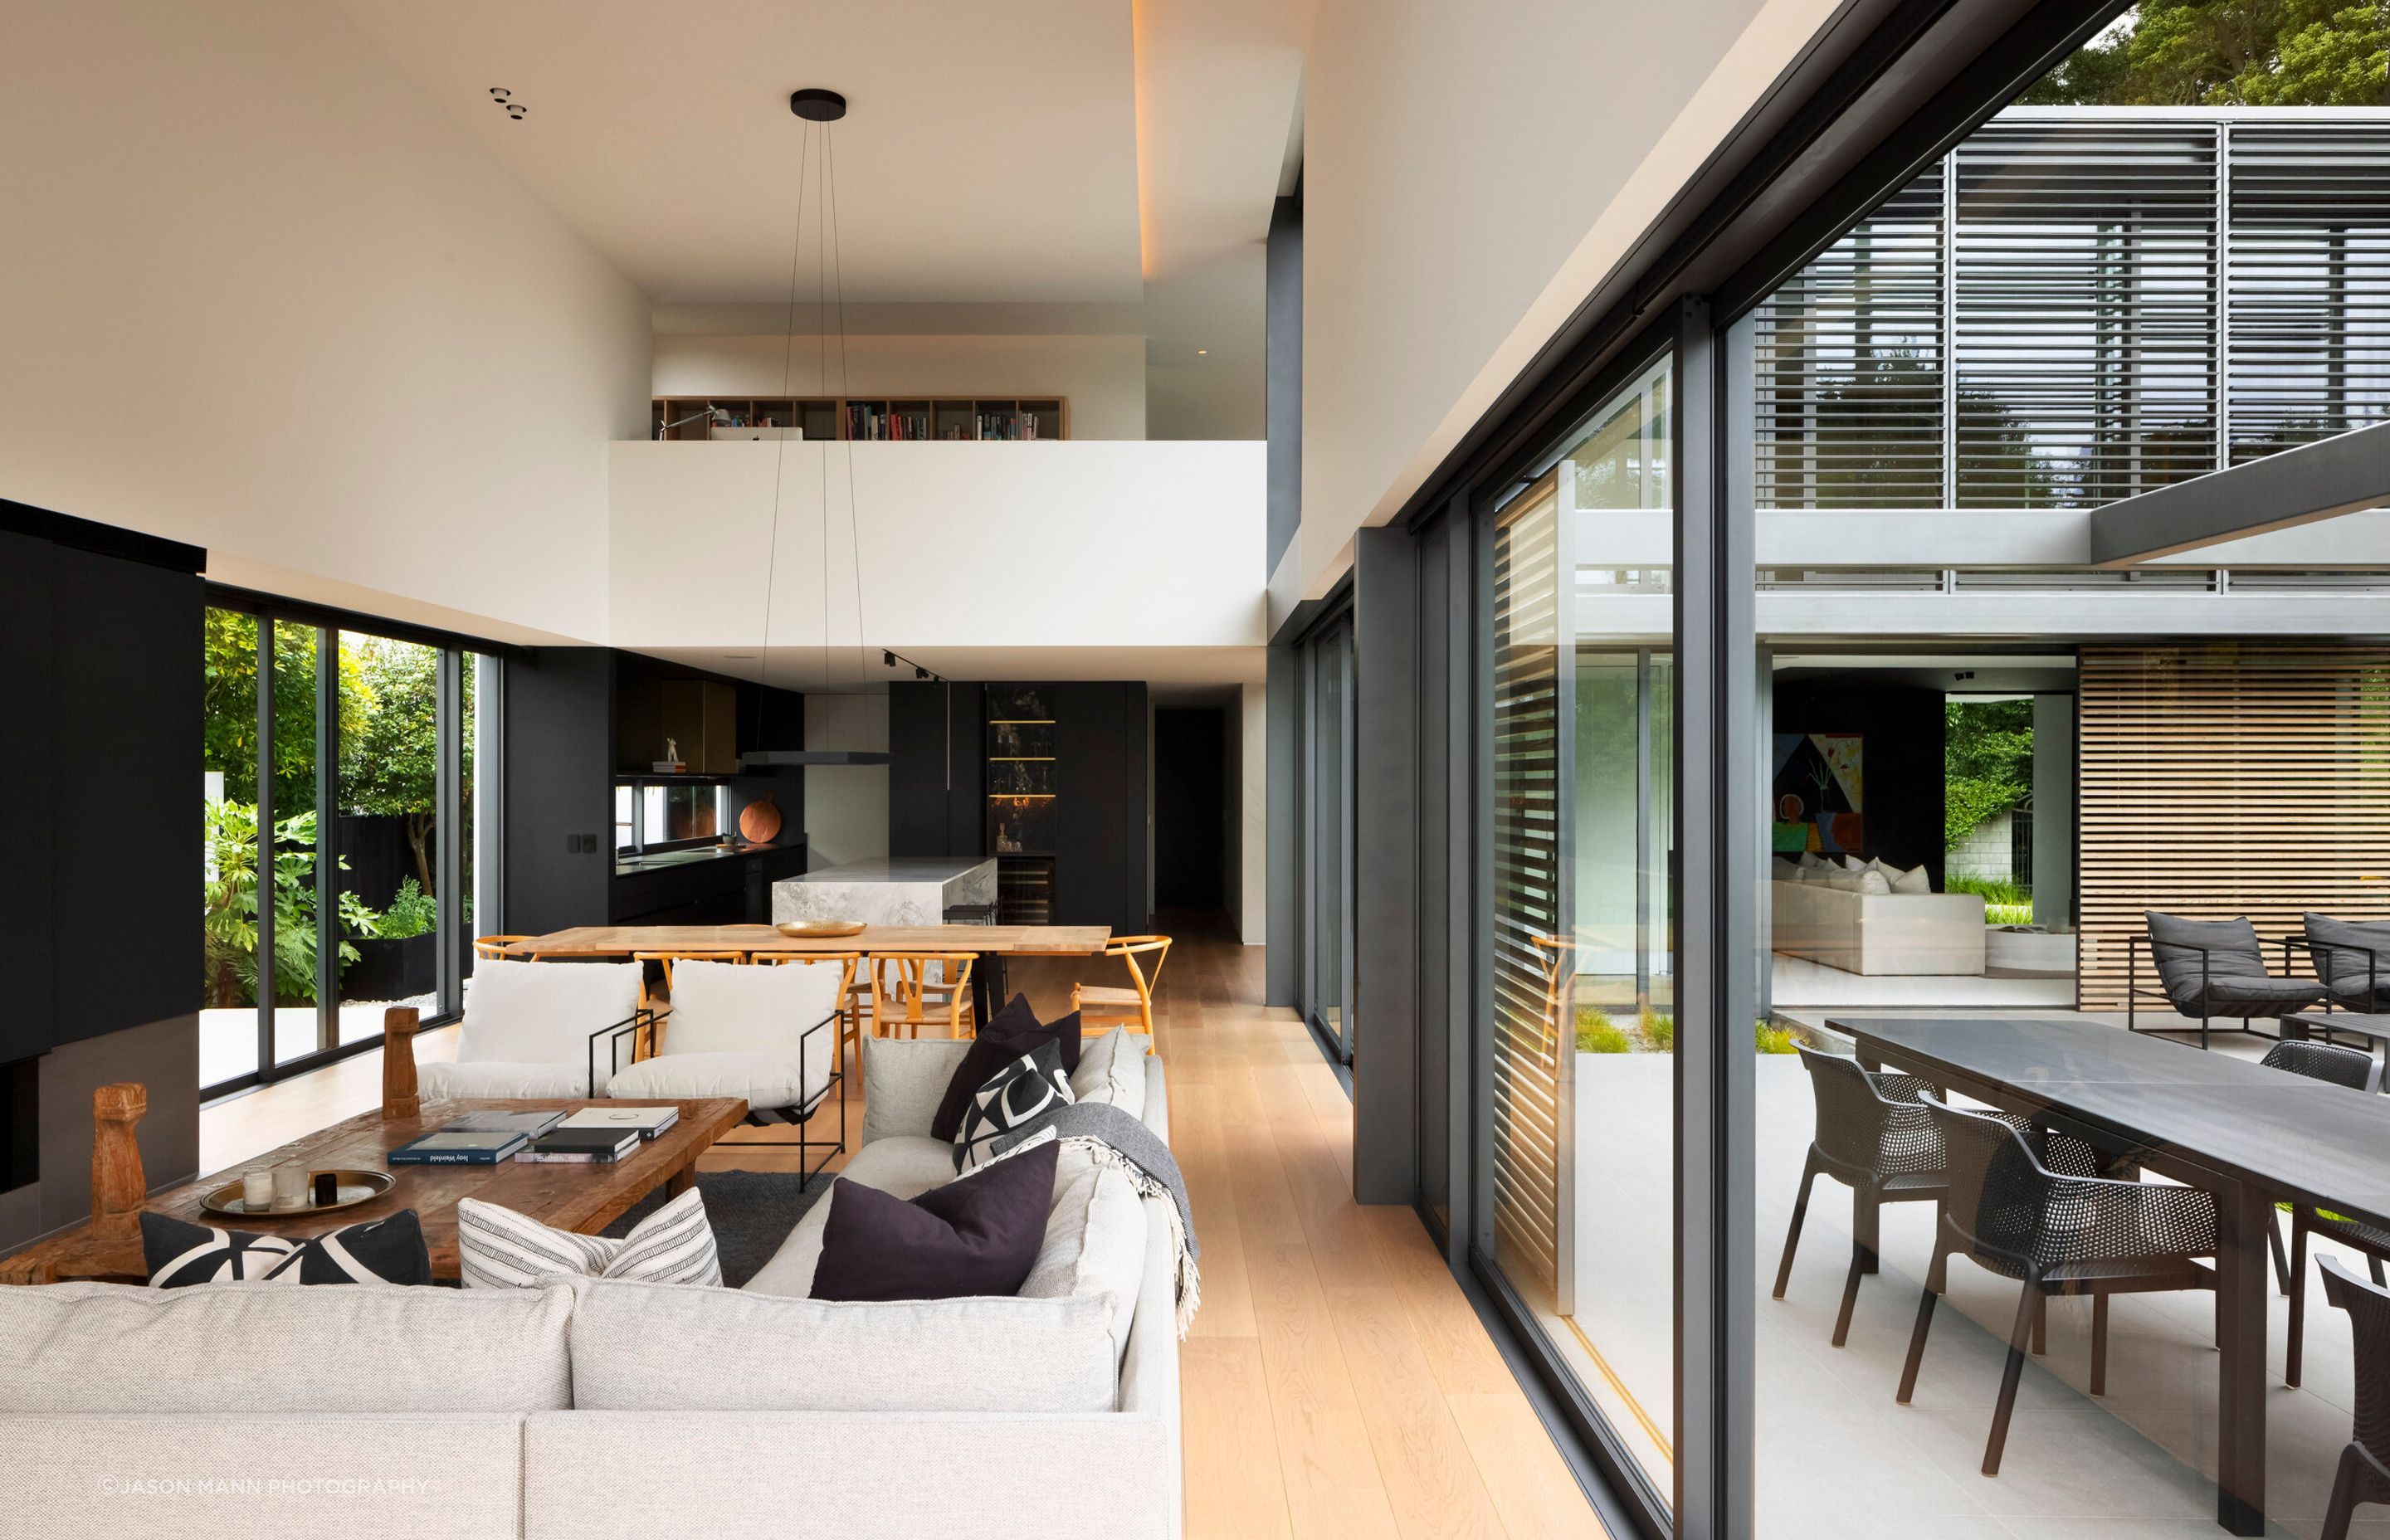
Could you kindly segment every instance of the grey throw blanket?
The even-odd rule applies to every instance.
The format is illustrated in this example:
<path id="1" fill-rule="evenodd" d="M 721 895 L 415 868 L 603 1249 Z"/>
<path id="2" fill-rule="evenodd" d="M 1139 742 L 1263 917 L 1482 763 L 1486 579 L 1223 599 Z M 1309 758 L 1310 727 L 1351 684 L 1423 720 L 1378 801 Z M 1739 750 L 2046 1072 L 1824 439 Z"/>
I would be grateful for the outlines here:
<path id="1" fill-rule="evenodd" d="M 1167 1197 L 1174 1204 L 1177 1234 L 1174 1237 L 1178 1261 L 1176 1294 L 1177 1332 L 1183 1339 L 1200 1304 L 1199 1245 L 1192 1222 L 1191 1208 L 1181 1173 L 1167 1145 L 1139 1119 L 1120 1107 L 1103 1103 L 1079 1102 L 1058 1106 L 992 1141 L 992 1155 L 997 1158 L 1050 1135 L 1060 1141 L 1086 1149 L 1102 1163 L 1124 1171 L 1146 1196 Z"/>

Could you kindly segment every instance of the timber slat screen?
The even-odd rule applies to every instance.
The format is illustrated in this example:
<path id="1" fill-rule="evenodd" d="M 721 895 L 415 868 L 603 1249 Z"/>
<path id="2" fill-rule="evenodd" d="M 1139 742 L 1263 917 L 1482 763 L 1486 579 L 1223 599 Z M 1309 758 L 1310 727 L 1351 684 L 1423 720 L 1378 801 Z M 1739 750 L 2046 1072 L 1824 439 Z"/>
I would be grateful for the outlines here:
<path id="1" fill-rule="evenodd" d="M 2210 919 L 2249 917 L 2265 941 L 2269 969 L 2282 969 L 2277 938 L 2297 933 L 2307 910 L 2357 920 L 2390 918 L 2390 648 L 2299 648 L 2229 644 L 2082 649 L 2079 667 L 2079 1007 L 2115 1011 L 2126 1005 L 2128 939 L 2145 931 L 2144 910 Z M 2141 984 L 2154 984 L 2144 956 Z"/>
<path id="2" fill-rule="evenodd" d="M 1561 1228 L 1561 1053 L 1574 1048 L 1565 991 L 1574 969 L 1561 969 L 1562 998 L 1555 1005 L 1547 982 L 1550 950 L 1536 942 L 1569 936 L 1562 881 L 1561 715 L 1560 524 L 1555 480 L 1548 475 L 1516 499 L 1496 522 L 1494 586 L 1493 1205 L 1497 1256 L 1513 1281 L 1556 1291 Z"/>

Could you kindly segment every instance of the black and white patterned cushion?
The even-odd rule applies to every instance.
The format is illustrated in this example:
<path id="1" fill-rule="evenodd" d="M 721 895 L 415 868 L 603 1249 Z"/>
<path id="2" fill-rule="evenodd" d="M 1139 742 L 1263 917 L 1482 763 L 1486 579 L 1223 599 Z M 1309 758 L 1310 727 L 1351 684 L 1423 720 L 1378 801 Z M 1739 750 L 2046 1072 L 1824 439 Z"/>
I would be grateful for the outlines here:
<path id="1" fill-rule="evenodd" d="M 559 1276 L 713 1286 L 723 1283 L 716 1241 L 698 1190 L 692 1187 L 640 1221 L 622 1238 L 587 1235 L 555 1228 L 501 1206 L 472 1199 L 460 1200 L 457 1210 L 460 1270 L 466 1287 L 529 1288 Z"/>
<path id="2" fill-rule="evenodd" d="M 140 1215 L 145 1260 L 151 1287 L 163 1289 L 214 1282 L 302 1285 L 353 1283 L 427 1285 L 431 1282 L 430 1258 L 416 1211 L 411 1209 L 310 1238 L 251 1233 L 211 1227 L 148 1212 Z"/>
<path id="3" fill-rule="evenodd" d="M 993 1159 L 995 1139 L 1056 1107 L 1074 1100 L 1057 1042 L 1049 1040 L 996 1070 L 970 1097 L 956 1146 L 955 1163 L 957 1173 L 974 1170 Z"/>

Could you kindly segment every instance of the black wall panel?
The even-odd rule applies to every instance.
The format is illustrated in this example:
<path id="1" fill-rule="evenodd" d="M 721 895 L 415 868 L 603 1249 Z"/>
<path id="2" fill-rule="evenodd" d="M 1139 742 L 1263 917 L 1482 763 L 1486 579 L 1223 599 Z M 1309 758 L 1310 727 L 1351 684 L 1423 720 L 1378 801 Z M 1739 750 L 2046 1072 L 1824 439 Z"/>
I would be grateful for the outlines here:
<path id="1" fill-rule="evenodd" d="M 1147 687 L 1143 683 L 1086 682 L 1055 684 L 1057 797 L 1054 921 L 1059 924 L 1106 924 L 1117 933 L 1142 933 L 1150 925 L 1148 876 L 1150 869 L 1147 809 L 1149 758 Z"/>
<path id="2" fill-rule="evenodd" d="M 52 555 L 53 776 L 45 809 L 56 832 L 53 854 L 55 928 L 44 964 L 56 975 L 51 1046 L 195 1013 L 203 969 L 201 931 L 196 921 L 146 927 L 140 946 L 126 947 L 121 931 L 129 907 L 155 900 L 161 915 L 182 914 L 163 895 L 199 892 L 204 866 L 201 783 L 203 581 L 197 575 L 58 545 Z"/>
<path id="3" fill-rule="evenodd" d="M 52 966 L 54 909 L 49 875 L 54 868 L 55 821 L 45 814 L 55 805 L 53 789 L 58 755 L 52 714 L 54 663 L 52 585 L 54 545 L 37 537 L 0 531 L 0 721 L 8 725 L 9 742 L 0 755 L 0 807 L 30 811 L 34 815 L 19 819 L 9 837 L 13 879 L 0 882 L 0 927 L 24 965 L 13 970 L 8 1008 L 0 1012 L 0 1062 L 32 1057 L 51 1046 L 59 971 Z"/>
<path id="4" fill-rule="evenodd" d="M 506 661 L 505 790 L 505 924 L 511 932 L 534 934 L 574 926 L 608 923 L 613 863 L 611 771 L 615 750 L 613 725 L 614 659 L 607 648 L 546 648 Z"/>
<path id="5" fill-rule="evenodd" d="M 1904 867 L 1927 866 L 1936 892 L 1942 891 L 1945 872 L 1944 817 L 1946 797 L 1945 698 L 1939 690 L 1911 685 L 1805 679 L 1778 682 L 1774 690 L 1773 730 L 1775 734 L 1852 733 L 1862 734 L 1865 854 Z"/>

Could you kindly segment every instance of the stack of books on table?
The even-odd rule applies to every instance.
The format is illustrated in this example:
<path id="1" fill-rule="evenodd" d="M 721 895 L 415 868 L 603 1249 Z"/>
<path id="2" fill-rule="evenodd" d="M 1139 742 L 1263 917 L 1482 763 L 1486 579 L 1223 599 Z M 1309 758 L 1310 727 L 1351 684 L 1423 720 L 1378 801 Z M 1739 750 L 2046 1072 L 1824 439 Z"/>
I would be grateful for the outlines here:
<path id="1" fill-rule="evenodd" d="M 610 1161 L 621 1159 L 644 1140 L 653 1139 L 675 1124 L 680 1114 L 676 1105 L 585 1108 L 569 1115 L 513 1157 L 520 1161 L 585 1162 Z"/>
<path id="2" fill-rule="evenodd" d="M 514 1156 L 531 1142 L 564 1121 L 567 1114 L 556 1111 L 482 1111 L 468 1114 L 387 1153 L 389 1165 L 428 1164 L 494 1164 Z"/>

